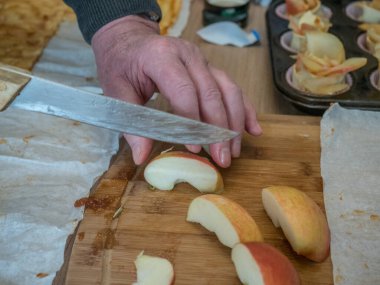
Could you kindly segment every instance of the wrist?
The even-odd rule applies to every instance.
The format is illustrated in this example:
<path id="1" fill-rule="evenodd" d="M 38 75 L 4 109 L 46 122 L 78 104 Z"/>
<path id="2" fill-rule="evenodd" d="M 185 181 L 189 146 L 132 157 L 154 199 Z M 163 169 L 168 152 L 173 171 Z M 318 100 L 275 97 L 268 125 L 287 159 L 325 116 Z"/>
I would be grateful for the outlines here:
<path id="1" fill-rule="evenodd" d="M 92 39 L 92 44 L 100 42 L 108 39 L 109 35 L 114 36 L 118 36 L 131 34 L 131 35 L 142 32 L 154 34 L 159 34 L 160 32 L 159 26 L 158 22 L 148 19 L 146 15 L 141 14 L 139 15 L 131 15 L 120 18 L 113 21 L 105 25 L 97 31 L 94 35 Z"/>

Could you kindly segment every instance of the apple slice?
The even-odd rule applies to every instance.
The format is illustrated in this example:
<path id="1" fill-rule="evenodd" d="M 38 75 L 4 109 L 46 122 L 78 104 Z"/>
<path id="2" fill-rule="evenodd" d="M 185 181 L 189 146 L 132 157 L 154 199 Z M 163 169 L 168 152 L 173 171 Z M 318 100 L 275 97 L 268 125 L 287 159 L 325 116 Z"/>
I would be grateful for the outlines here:
<path id="1" fill-rule="evenodd" d="M 299 15 L 309 10 L 315 13 L 319 10 L 321 6 L 321 2 L 318 0 L 285 0 L 287 13 L 289 15 Z"/>
<path id="2" fill-rule="evenodd" d="M 283 186 L 272 186 L 262 190 L 262 199 L 265 210 L 276 227 L 281 227 L 290 244 L 295 252 L 317 262 L 321 262 L 327 258 L 329 254 L 330 240 L 330 233 L 326 218 L 318 205 L 308 196 L 303 192 L 291 187 Z"/>
<path id="3" fill-rule="evenodd" d="M 136 257 L 135 264 L 137 272 L 137 282 L 133 283 L 133 285 L 170 285 L 174 284 L 174 270 L 172 264 L 166 259 L 152 256 L 144 255 L 143 251 Z"/>
<path id="4" fill-rule="evenodd" d="M 325 57 L 336 60 L 338 63 L 342 63 L 345 59 L 345 50 L 342 42 L 334 35 L 329 33 L 317 31 L 314 31 L 306 33 L 306 50 L 310 53 L 314 55 L 319 58 L 323 58 Z"/>
<path id="5" fill-rule="evenodd" d="M 215 233 L 221 243 L 231 248 L 238 242 L 263 241 L 262 235 L 255 221 L 248 213 L 245 209 L 235 202 L 222 196 L 213 194 L 207 194 L 196 198 L 192 201 L 189 207 L 186 221 L 199 223 L 208 230 Z"/>
<path id="6" fill-rule="evenodd" d="M 346 60 L 341 64 L 333 67 L 326 70 L 321 71 L 316 74 L 318 76 L 328 76 L 336 74 L 345 74 L 358 69 L 364 66 L 367 62 L 367 58 L 362 57 L 364 58 L 350 58 Z"/>
<path id="7" fill-rule="evenodd" d="M 268 244 L 253 242 L 248 243 L 238 243 L 233 247 L 231 257 L 240 280 L 243 284 L 250 285 L 297 285 L 301 284 L 298 274 L 294 267 L 287 257 L 275 248 Z"/>
<path id="8" fill-rule="evenodd" d="M 154 187 L 160 190 L 172 190 L 176 184 L 183 182 L 187 182 L 201 192 L 221 192 L 224 186 L 222 176 L 214 165 L 207 159 L 191 153 L 176 151 L 162 153 L 155 158 L 145 167 L 144 176 L 147 182 Z"/>
<path id="9" fill-rule="evenodd" d="M 298 70 L 296 65 L 293 65 L 292 72 L 292 82 L 298 89 L 307 91 L 311 92 L 315 95 L 319 96 L 332 95 L 336 94 L 336 92 L 340 92 L 349 87 L 345 80 L 344 74 L 340 74 L 332 75 L 325 77 L 319 77 L 309 72 L 301 66 Z"/>

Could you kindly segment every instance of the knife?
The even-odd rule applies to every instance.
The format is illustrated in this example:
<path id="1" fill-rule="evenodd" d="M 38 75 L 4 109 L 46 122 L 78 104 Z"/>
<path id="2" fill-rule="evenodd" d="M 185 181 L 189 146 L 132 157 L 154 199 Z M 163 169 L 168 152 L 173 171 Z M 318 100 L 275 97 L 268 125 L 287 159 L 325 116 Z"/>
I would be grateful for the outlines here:
<path id="1" fill-rule="evenodd" d="M 121 132 L 166 142 L 182 144 L 201 144 L 205 145 L 228 140 L 239 134 L 230 130 L 149 108 L 129 103 L 68 86 L 35 76 L 24 70 L 6 65 L 0 63 L 0 112 L 9 107 L 38 112 L 74 120 L 88 124 Z"/>

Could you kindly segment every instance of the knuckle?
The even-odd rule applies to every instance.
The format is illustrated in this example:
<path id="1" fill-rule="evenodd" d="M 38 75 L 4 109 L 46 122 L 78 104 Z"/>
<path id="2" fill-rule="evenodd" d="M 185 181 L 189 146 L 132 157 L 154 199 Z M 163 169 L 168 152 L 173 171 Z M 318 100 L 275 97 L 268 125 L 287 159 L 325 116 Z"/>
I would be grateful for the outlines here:
<path id="1" fill-rule="evenodd" d="M 215 88 L 210 88 L 203 92 L 202 97 L 206 102 L 210 101 L 214 101 L 222 99 L 221 98 L 221 94 L 219 90 Z"/>
<path id="2" fill-rule="evenodd" d="M 173 51 L 177 50 L 176 39 L 167 37 L 163 37 L 159 38 L 155 38 L 154 41 L 152 41 L 150 45 L 154 52 L 155 53 L 159 55 L 161 54 L 165 54 L 169 52 L 173 52 Z"/>
<path id="3" fill-rule="evenodd" d="M 243 94 L 243 92 L 241 88 L 235 84 L 233 83 L 232 83 L 226 87 L 228 88 L 228 89 L 231 94 L 235 94 L 234 95 L 242 98 Z"/>
<path id="4" fill-rule="evenodd" d="M 174 84 L 174 88 L 177 92 L 175 93 L 179 94 L 183 94 L 187 96 L 195 95 L 196 91 L 194 85 L 188 82 L 180 82 L 175 85 Z"/>

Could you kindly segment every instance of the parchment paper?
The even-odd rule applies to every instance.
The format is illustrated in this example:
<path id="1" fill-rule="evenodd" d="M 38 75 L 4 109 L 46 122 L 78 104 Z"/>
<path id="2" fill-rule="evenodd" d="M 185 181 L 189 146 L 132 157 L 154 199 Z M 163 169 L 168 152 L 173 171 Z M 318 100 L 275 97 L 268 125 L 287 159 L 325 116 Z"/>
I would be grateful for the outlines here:
<path id="1" fill-rule="evenodd" d="M 365 111 L 344 109 L 335 103 L 324 115 L 321 124 L 321 141 L 322 147 L 321 168 L 324 185 L 324 197 L 327 216 L 331 232 L 331 252 L 334 274 L 334 281 L 336 285 L 380 285 L 380 113 Z"/>
<path id="2" fill-rule="evenodd" d="M 83 216 L 83 208 L 74 208 L 74 203 L 78 198 L 87 197 L 94 182 L 108 168 L 110 159 L 117 150 L 119 134 L 111 131 L 82 124 L 72 121 L 36 113 L 10 109 L 0 114 L 0 285 L 46 285 L 51 284 L 57 272 L 62 266 L 67 236 L 72 233 Z M 64 22 L 44 50 L 42 56 L 33 69 L 34 74 L 48 79 L 96 93 L 103 94 L 97 79 L 95 60 L 91 47 L 85 43 L 75 22 Z M 169 31 L 169 36 L 179 36 L 185 28 L 189 14 L 190 0 L 184 0 L 178 22 Z"/>
<path id="3" fill-rule="evenodd" d="M 63 264 L 66 239 L 75 229 L 79 220 L 83 219 L 83 208 L 74 208 L 74 203 L 78 198 L 87 197 L 94 182 L 108 168 L 110 159 L 118 148 L 118 133 L 47 115 L 13 109 L 0 113 L 0 285 L 28 285 L 51 284 L 57 272 Z M 97 87 L 95 64 L 91 48 L 83 40 L 75 23 L 64 23 L 55 37 L 50 41 L 34 71 L 35 74 L 73 86 L 84 88 L 101 93 L 101 89 Z"/>

